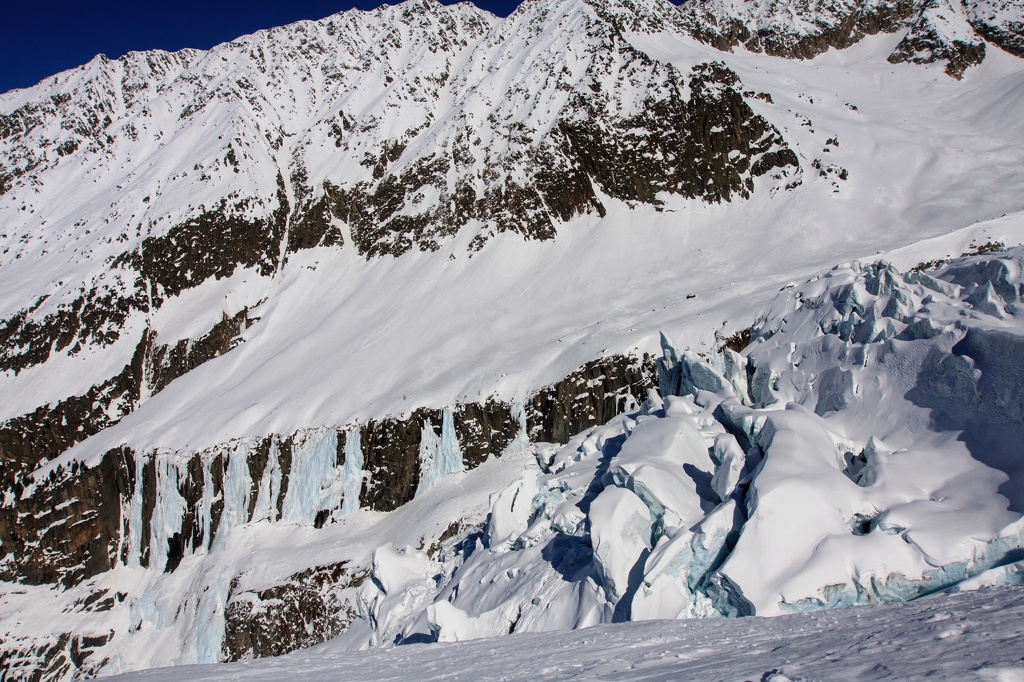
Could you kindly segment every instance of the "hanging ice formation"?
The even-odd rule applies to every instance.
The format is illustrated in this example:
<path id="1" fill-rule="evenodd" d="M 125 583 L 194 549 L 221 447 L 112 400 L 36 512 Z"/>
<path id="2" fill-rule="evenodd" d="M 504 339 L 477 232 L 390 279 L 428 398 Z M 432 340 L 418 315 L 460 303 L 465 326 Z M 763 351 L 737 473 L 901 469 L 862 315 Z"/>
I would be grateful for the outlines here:
<path id="1" fill-rule="evenodd" d="M 355 426 L 346 433 L 345 449 L 344 454 L 345 458 L 342 479 L 341 491 L 343 497 L 340 515 L 344 518 L 359 509 L 359 499 L 362 487 L 364 462 L 361 447 L 361 432 L 359 427 Z"/>
<path id="2" fill-rule="evenodd" d="M 292 466 L 287 493 L 283 504 L 282 520 L 286 522 L 303 523 L 313 522 L 321 510 L 332 510 L 339 507 L 340 486 L 335 485 L 337 478 L 337 432 L 333 429 L 327 429 L 323 431 L 311 433 L 305 440 L 294 447 L 292 455 Z"/>
<path id="3" fill-rule="evenodd" d="M 420 465 L 420 479 L 416 493 L 416 497 L 425 492 L 446 476 L 463 471 L 463 460 L 461 448 L 454 430 L 453 415 L 450 408 L 445 408 L 442 413 L 441 436 L 437 436 L 429 419 L 425 420 L 421 438 L 419 455 Z"/>

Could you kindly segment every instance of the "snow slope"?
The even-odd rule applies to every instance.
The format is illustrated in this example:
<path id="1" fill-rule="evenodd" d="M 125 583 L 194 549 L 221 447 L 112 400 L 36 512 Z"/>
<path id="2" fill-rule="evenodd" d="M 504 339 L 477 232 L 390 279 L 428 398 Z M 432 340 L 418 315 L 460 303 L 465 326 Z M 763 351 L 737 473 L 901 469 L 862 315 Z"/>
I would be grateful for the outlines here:
<path id="1" fill-rule="evenodd" d="M 468 259 L 466 232 L 441 251 L 365 261 L 352 248 L 307 250 L 293 256 L 279 275 L 240 274 L 245 284 L 220 280 L 170 298 L 152 322 L 174 334 L 186 320 L 204 315 L 211 321 L 265 299 L 240 348 L 172 384 L 115 428 L 82 445 L 74 456 L 91 457 L 122 441 L 137 447 L 203 448 L 231 438 L 358 421 L 492 395 L 513 399 L 564 375 L 595 355 L 633 349 L 656 350 L 658 327 L 695 345 L 711 343 L 715 330 L 731 332 L 746 323 L 779 287 L 840 260 L 863 257 L 960 230 L 958 249 L 974 239 L 1018 242 L 1019 218 L 989 224 L 989 220 L 1020 211 L 1021 168 L 1020 61 L 1008 56 L 993 57 L 967 83 L 922 79 L 918 68 L 891 66 L 879 59 L 893 40 L 884 36 L 806 63 L 746 55 L 719 55 L 750 87 L 777 93 L 775 105 L 759 105 L 797 146 L 806 169 L 804 184 L 792 191 L 719 206 L 667 197 L 663 212 L 606 199 L 607 217 L 583 216 L 561 226 L 553 243 L 525 242 L 511 234 L 495 237 L 488 248 Z M 15 416 L 44 400 L 54 400 L 101 379 L 110 359 L 101 353 L 55 360 L 72 383 L 54 383 L 51 370 L 33 367 L 1 380 L 19 391 L 3 391 L 4 414 Z M 707 54 L 685 39 L 659 35 L 633 38 L 656 58 L 691 63 Z M 920 260 L 960 252 L 921 248 Z M 122 345 L 120 362 L 129 360 L 133 345 Z"/>
<path id="2" fill-rule="evenodd" d="M 1020 365 L 1024 246 L 1009 252 L 985 253 L 903 275 L 886 263 L 843 264 L 780 292 L 755 323 L 749 348 L 710 356 L 677 350 L 664 338 L 659 387 L 640 408 L 582 432 L 564 445 L 529 444 L 524 433 L 502 455 L 466 472 L 446 412 L 440 436 L 421 440 L 422 485 L 411 502 L 388 514 L 346 507 L 354 463 L 334 464 L 339 435 L 331 429 L 306 432 L 293 447 L 289 486 L 278 517 L 264 499 L 273 499 L 275 463 L 256 484 L 247 463 L 256 445 L 242 441 L 229 444 L 220 526 L 214 541 L 171 562 L 168 538 L 183 527 L 179 481 L 190 460 L 171 452 L 158 453 L 149 568 L 141 567 L 139 537 L 128 537 L 125 564 L 71 587 L 4 585 L 2 597 L 17 665 L 32 670 L 57 617 L 94 642 L 105 672 L 221 659 L 250 628 L 264 627 L 282 600 L 318 597 L 338 620 L 299 609 L 290 616 L 339 634 L 331 646 L 353 650 L 427 641 L 451 642 L 514 633 L 565 630 L 627 620 L 775 615 L 868 603 L 903 602 L 949 588 L 1020 584 L 1024 540 Z M 312 518 L 318 508 L 341 509 L 334 522 L 317 529 Z M 205 525 L 218 498 L 210 488 L 201 499 Z M 336 571 L 325 583 L 309 584 L 310 572 Z M 143 514 L 141 497 L 129 502 L 128 516 Z M 83 606 L 99 599 L 110 603 L 99 613 Z"/>

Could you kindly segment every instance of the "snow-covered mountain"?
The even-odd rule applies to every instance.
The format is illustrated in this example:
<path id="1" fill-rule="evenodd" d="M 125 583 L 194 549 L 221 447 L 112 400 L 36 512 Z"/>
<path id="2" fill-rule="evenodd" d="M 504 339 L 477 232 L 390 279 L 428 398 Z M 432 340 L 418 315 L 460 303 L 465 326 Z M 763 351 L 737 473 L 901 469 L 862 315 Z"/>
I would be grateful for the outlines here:
<path id="1" fill-rule="evenodd" d="M 468 5 L 418 0 L 260 32 L 208 50 L 105 57 L 0 98 L 0 570 L 0 655 L 17 676 L 45 670 L 57 678 L 159 665 L 274 655 L 334 638 L 346 648 L 574 627 L 633 618 L 762 614 L 913 597 L 1005 565 L 1020 560 L 1020 266 L 1024 227 L 1024 29 L 1021 3 L 822 3 L 529 0 L 505 20 Z"/>

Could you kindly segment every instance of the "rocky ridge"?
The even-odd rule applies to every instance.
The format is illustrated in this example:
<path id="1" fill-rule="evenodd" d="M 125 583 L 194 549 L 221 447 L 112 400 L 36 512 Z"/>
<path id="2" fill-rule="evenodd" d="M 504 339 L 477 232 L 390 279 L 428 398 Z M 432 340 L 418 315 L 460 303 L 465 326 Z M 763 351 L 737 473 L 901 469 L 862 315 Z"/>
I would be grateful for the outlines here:
<path id="1" fill-rule="evenodd" d="M 739 0 L 691 0 L 680 5 L 684 24 L 693 36 L 719 49 L 729 50 L 741 45 L 748 50 L 789 58 L 809 59 L 831 48 L 845 49 L 868 35 L 909 31 L 889 57 L 891 63 L 911 62 L 918 63 L 945 62 L 948 75 L 960 80 L 968 67 L 984 61 L 986 41 L 1016 56 L 1021 55 L 1024 26 L 1020 20 L 1024 8 L 1008 0 L 990 3 L 971 0 L 867 0 L 825 0 L 796 4 L 771 0 L 754 2 Z"/>

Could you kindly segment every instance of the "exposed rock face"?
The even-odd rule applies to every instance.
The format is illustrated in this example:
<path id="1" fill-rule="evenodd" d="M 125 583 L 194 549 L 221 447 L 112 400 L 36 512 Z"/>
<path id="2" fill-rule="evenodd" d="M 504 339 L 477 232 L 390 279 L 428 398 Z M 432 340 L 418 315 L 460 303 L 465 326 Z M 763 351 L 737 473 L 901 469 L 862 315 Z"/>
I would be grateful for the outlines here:
<path id="1" fill-rule="evenodd" d="M 906 22 L 920 11 L 920 0 L 817 0 L 796 5 L 772 0 L 754 3 L 729 0 L 690 0 L 681 5 L 683 20 L 692 36 L 721 50 L 729 50 L 741 44 L 748 50 L 789 58 L 809 59 L 832 47 L 842 49 L 855 43 L 865 36 L 882 32 L 894 32 L 903 28 Z"/>
<path id="2" fill-rule="evenodd" d="M 985 41 L 973 31 L 962 11 L 960 3 L 953 0 L 929 0 L 911 26 L 909 32 L 889 57 L 891 63 L 909 62 L 918 63 L 946 62 L 946 74 L 960 80 L 968 67 L 981 63 L 985 57 Z"/>
<path id="3" fill-rule="evenodd" d="M 645 354 L 643 358 L 617 356 L 589 363 L 553 386 L 543 389 L 535 395 L 529 405 L 528 420 L 530 437 L 535 440 L 563 444 L 572 436 L 592 426 L 599 424 L 640 404 L 646 397 L 647 390 L 657 384 L 653 358 Z"/>
<path id="4" fill-rule="evenodd" d="M 153 393 L 159 392 L 172 381 L 204 363 L 229 351 L 241 342 L 240 335 L 254 320 L 249 317 L 247 308 L 230 317 L 224 314 L 223 319 L 204 335 L 197 339 L 181 339 L 173 345 L 154 345 L 146 359 L 148 363 L 146 379 L 148 389 Z"/>
<path id="5" fill-rule="evenodd" d="M 280 585 L 249 592 L 236 592 L 237 580 L 233 583 L 225 616 L 226 623 L 223 650 L 224 660 L 231 661 L 280 655 L 317 644 L 337 636 L 357 617 L 357 612 L 338 595 L 343 590 L 359 586 L 366 577 L 366 573 L 350 574 L 344 563 L 314 567 L 291 576 Z"/>
<path id="6" fill-rule="evenodd" d="M 717 202 L 749 197 L 755 178 L 774 172 L 781 177 L 795 173 L 800 164 L 777 130 L 749 108 L 737 75 L 719 63 L 700 64 L 686 76 L 673 67 L 655 62 L 616 38 L 615 26 L 597 23 L 591 33 L 602 36 L 602 48 L 614 51 L 640 89 L 635 114 L 622 116 L 624 92 L 604 92 L 602 84 L 613 78 L 611 59 L 594 60 L 584 78 L 590 86 L 575 90 L 568 73 L 555 73 L 548 87 L 569 93 L 555 126 L 544 120 L 533 128 L 518 121 L 497 132 L 508 155 L 496 157 L 469 125 L 455 133 L 451 153 L 437 153 L 346 189 L 328 186 L 335 217 L 350 224 L 357 247 L 367 255 L 400 254 L 414 247 L 431 250 L 473 220 L 492 226 L 472 243 L 479 249 L 490 233 L 512 231 L 537 240 L 553 238 L 558 224 L 581 214 L 606 214 L 597 193 L 626 201 L 660 205 L 657 194 L 665 192 Z M 403 156 L 405 146 L 386 148 L 373 166 L 384 169 Z M 525 181 L 500 180 L 525 161 Z M 449 188 L 451 174 L 464 178 Z M 470 179 L 479 174 L 484 183 Z"/>
<path id="7" fill-rule="evenodd" d="M 968 21 L 978 34 L 1006 51 L 1019 57 L 1024 57 L 1024 10 L 1019 2 L 1012 0 L 964 0 Z"/>
<path id="8" fill-rule="evenodd" d="M 69 398 L 52 405 L 41 406 L 31 413 L 8 420 L 0 425 L 0 460 L 8 471 L 28 472 L 42 461 L 54 458 L 75 444 L 107 427 L 132 410 L 139 397 L 144 353 L 137 349 L 134 360 L 116 376 L 89 390 L 86 394 Z"/>
<path id="9" fill-rule="evenodd" d="M 68 586 L 107 570 L 125 559 L 126 528 L 122 513 L 130 501 L 135 484 L 135 467 L 133 455 L 127 448 L 108 452 L 97 467 L 75 466 L 71 471 L 59 467 L 47 478 L 23 492 L 24 480 L 8 478 L 0 513 L 0 579 L 34 584 L 57 583 Z"/>
<path id="10" fill-rule="evenodd" d="M 4 680 L 58 680 L 76 676 L 80 679 L 94 677 L 107 661 L 94 653 L 111 640 L 113 632 L 90 634 L 63 632 L 42 643 L 38 640 L 10 641 L 0 652 L 0 667 L 4 672 Z M 96 603 L 86 606 L 97 611 L 104 610 Z"/>
<path id="11" fill-rule="evenodd" d="M 172 381 L 203 363 L 228 351 L 240 342 L 239 335 L 251 321 L 247 309 L 231 317 L 226 316 L 204 335 L 196 339 L 183 339 L 172 345 L 158 345 L 152 332 L 146 331 L 138 345 L 131 361 L 119 374 L 92 388 L 82 396 L 74 396 L 51 405 L 44 405 L 32 412 L 0 423 L 0 461 L 11 471 L 27 472 L 44 460 L 51 460 L 72 446 L 110 426 L 135 409 L 144 391 L 150 395 L 159 392 Z"/>

